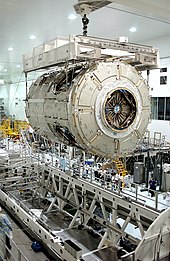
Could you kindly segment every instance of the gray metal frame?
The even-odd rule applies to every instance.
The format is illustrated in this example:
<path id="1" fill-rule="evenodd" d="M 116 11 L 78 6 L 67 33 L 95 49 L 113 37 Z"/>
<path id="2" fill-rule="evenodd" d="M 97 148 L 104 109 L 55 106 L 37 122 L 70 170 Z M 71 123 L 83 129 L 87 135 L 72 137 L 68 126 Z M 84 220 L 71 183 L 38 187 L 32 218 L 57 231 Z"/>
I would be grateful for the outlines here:
<path id="1" fill-rule="evenodd" d="M 158 234 L 156 222 L 162 225 L 164 212 L 160 216 L 160 211 L 152 209 L 131 198 L 113 191 L 103 188 L 97 184 L 92 183 L 79 177 L 70 176 L 70 175 L 63 172 L 53 166 L 41 164 L 41 162 L 32 162 L 28 158 L 27 171 L 27 175 L 31 180 L 31 172 L 33 177 L 37 177 L 37 186 L 31 189 L 31 183 L 29 186 L 29 180 L 25 180 L 26 185 L 26 190 L 32 191 L 32 199 L 36 198 L 35 197 L 48 200 L 48 193 L 50 193 L 52 197 L 48 204 L 48 209 L 42 212 L 44 216 L 54 212 L 58 209 L 64 213 L 65 212 L 64 207 L 68 204 L 76 210 L 74 215 L 71 218 L 68 228 L 62 229 L 63 233 L 73 229 L 79 224 L 83 225 L 84 227 L 89 228 L 88 221 L 91 219 L 97 221 L 101 226 L 105 228 L 105 233 L 99 242 L 97 249 L 95 251 L 111 246 L 119 247 L 118 244 L 120 237 L 126 235 L 126 229 L 128 224 L 131 223 L 139 227 L 144 246 L 147 242 L 142 238 L 149 237 L 152 232 L 148 232 L 154 228 L 154 234 L 150 240 L 155 242 Z M 21 221 L 29 229 L 56 255 L 66 260 L 77 260 L 82 254 L 81 249 L 73 255 L 68 250 L 70 246 L 62 245 L 63 239 L 60 231 L 57 232 L 55 236 L 45 222 L 33 213 L 32 210 L 26 207 L 26 201 L 18 199 L 14 197 L 15 193 L 20 187 L 17 181 L 10 187 L 7 186 L 7 190 L 10 189 L 8 193 L 0 190 L 0 198 L 2 203 L 12 211 Z M 131 241 L 142 247 L 140 240 L 136 239 L 133 234 L 128 236 Z M 124 221 L 121 229 L 117 227 L 118 217 L 123 217 Z M 167 230 L 162 230 L 163 237 L 165 233 L 165 241 L 167 234 Z M 138 248 L 138 255 L 142 255 L 142 251 Z M 100 207 L 100 215 L 95 211 Z M 108 217 L 109 211 L 112 215 Z M 144 236 L 147 232 L 148 236 Z M 11 183 L 13 180 L 11 176 Z"/>

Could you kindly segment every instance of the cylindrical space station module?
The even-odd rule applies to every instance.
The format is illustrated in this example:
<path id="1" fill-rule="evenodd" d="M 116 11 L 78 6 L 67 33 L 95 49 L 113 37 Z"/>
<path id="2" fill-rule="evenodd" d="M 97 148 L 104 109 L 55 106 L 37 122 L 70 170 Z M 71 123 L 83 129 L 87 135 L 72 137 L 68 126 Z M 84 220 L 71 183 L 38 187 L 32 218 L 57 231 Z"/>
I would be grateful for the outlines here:
<path id="1" fill-rule="evenodd" d="M 134 67 L 124 62 L 116 61 L 110 62 L 99 61 L 92 63 L 75 63 L 40 76 L 31 86 L 27 97 L 26 106 L 26 114 L 30 123 L 34 130 L 39 132 L 41 135 L 53 140 L 72 146 L 76 146 L 84 150 L 102 157 L 109 158 L 113 158 L 117 156 L 124 156 L 130 154 L 136 147 L 139 141 L 145 133 L 150 117 L 150 101 L 148 85 L 139 72 Z"/>

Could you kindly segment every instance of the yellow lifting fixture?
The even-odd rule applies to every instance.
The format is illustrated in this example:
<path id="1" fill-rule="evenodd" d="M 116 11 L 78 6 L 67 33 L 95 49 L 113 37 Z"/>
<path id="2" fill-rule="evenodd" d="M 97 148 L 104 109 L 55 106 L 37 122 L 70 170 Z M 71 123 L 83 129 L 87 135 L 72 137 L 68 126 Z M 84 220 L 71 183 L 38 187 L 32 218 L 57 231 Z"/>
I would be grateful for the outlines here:
<path id="1" fill-rule="evenodd" d="M 5 118 L 2 120 L 2 124 L 0 126 L 0 131 L 2 135 L 3 138 L 9 137 L 15 139 L 19 139 L 21 130 L 25 130 L 28 129 L 29 125 L 26 121 L 16 120 L 14 120 L 10 118 Z"/>

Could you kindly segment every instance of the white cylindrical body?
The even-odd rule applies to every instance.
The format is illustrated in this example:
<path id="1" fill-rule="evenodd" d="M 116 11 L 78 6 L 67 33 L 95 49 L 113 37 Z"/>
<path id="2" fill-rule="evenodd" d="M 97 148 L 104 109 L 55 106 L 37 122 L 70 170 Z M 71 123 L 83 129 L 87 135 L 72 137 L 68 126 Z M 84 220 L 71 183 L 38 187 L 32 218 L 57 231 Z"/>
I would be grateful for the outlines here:
<path id="1" fill-rule="evenodd" d="M 97 62 L 92 65 L 80 65 L 74 66 L 63 69 L 40 76 L 30 88 L 26 104 L 26 113 L 31 126 L 42 135 L 54 140 L 73 146 L 77 146 L 92 153 L 103 157 L 112 158 L 116 156 L 123 156 L 132 152 L 145 132 L 150 119 L 150 99 L 148 86 L 145 81 L 135 68 L 122 62 Z"/>

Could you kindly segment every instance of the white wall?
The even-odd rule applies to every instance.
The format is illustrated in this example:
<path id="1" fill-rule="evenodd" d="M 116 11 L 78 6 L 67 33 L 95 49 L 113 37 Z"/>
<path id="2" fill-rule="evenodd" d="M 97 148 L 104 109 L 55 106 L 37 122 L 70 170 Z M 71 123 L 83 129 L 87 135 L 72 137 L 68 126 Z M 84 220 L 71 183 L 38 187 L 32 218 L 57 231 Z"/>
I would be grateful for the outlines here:
<path id="1" fill-rule="evenodd" d="M 26 87 L 25 82 L 21 82 L 21 83 L 12 84 L 10 85 L 9 96 L 9 115 L 15 115 L 15 118 L 20 120 L 24 120 L 26 119 L 25 112 L 25 101 L 24 101 L 26 97 Z"/>
<path id="2" fill-rule="evenodd" d="M 168 37 L 165 37 L 148 42 L 145 44 L 149 44 L 159 48 L 160 55 L 161 59 L 160 60 L 160 68 L 167 67 L 167 73 L 160 73 L 160 70 L 154 70 L 150 72 L 149 83 L 150 89 L 150 93 L 152 97 L 170 97 L 170 36 L 166 36 Z M 148 127 L 148 128 L 151 133 L 151 137 L 153 137 L 155 131 L 156 132 L 160 132 L 165 136 L 166 140 L 170 142 L 170 121 L 154 120 L 152 120 Z M 165 85 L 160 85 L 160 78 L 161 74 L 162 76 L 167 75 L 167 84 Z"/>
<path id="3" fill-rule="evenodd" d="M 5 104 L 5 109 L 7 113 L 7 116 L 10 116 L 15 115 L 15 118 L 19 120 L 24 120 L 26 119 L 25 110 L 26 89 L 25 77 L 24 74 L 21 79 L 20 77 L 20 82 L 13 83 L 9 85 L 10 84 L 6 84 L 2 86 L 0 86 L 0 98 L 4 98 Z M 43 73 L 41 72 L 33 72 L 28 74 L 28 81 L 27 83 L 28 87 L 28 91 L 30 86 L 33 82 L 36 79 Z"/>
<path id="4" fill-rule="evenodd" d="M 10 86 L 9 84 L 5 84 L 1 86 L 0 87 L 0 98 L 4 98 L 4 106 L 5 114 L 9 115 L 7 114 L 9 114 L 9 92 Z"/>
<path id="5" fill-rule="evenodd" d="M 165 136 L 165 140 L 168 142 L 170 142 L 170 121 L 154 120 L 152 120 L 150 124 L 148 126 L 148 130 L 150 131 L 151 137 L 152 139 L 154 135 L 154 132 L 161 132 L 161 136 Z"/>
<path id="6" fill-rule="evenodd" d="M 160 59 L 160 67 L 158 69 L 150 71 L 149 82 L 150 89 L 150 93 L 152 97 L 170 97 L 170 58 L 162 58 L 164 59 Z M 163 85 L 160 85 L 160 76 L 164 76 L 167 75 L 167 84 Z M 165 67 L 167 68 L 167 72 L 160 73 L 160 69 L 161 68 L 163 68 Z"/>

